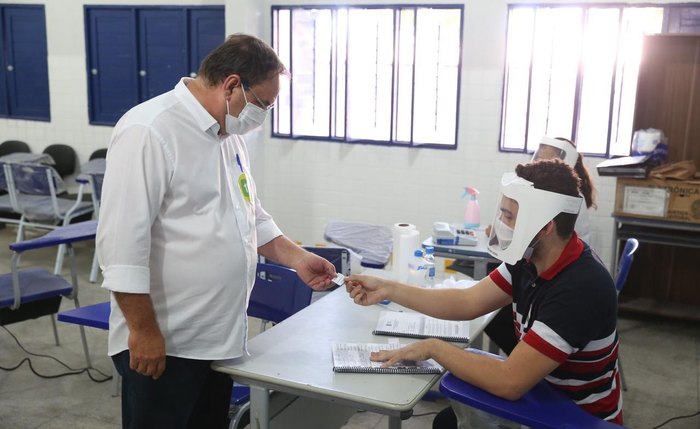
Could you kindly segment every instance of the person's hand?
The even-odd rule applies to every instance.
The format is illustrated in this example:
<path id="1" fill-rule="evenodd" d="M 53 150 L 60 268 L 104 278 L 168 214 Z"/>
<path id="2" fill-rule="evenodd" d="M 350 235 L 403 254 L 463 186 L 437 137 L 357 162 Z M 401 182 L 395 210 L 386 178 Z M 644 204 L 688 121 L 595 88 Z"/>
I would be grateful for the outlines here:
<path id="1" fill-rule="evenodd" d="M 324 290 L 331 286 L 331 281 L 336 275 L 336 271 L 334 265 L 327 260 L 311 252 L 305 252 L 305 255 L 295 267 L 298 275 L 308 286 L 315 290 Z"/>
<path id="2" fill-rule="evenodd" d="M 382 367 L 386 368 L 401 362 L 402 361 L 420 361 L 430 359 L 431 355 L 430 351 L 433 349 L 432 342 L 437 340 L 431 339 L 427 339 L 406 346 L 397 350 L 389 350 L 377 352 L 372 352 L 369 359 L 376 362 L 383 362 Z"/>
<path id="3" fill-rule="evenodd" d="M 128 341 L 128 346 L 130 354 L 130 368 L 140 374 L 151 377 L 155 380 L 161 376 L 165 369 L 166 364 L 165 343 L 164 339 L 160 331 L 156 329 L 154 330 L 145 330 L 141 331 L 135 330 L 130 330 Z"/>
<path id="4" fill-rule="evenodd" d="M 378 277 L 363 275 L 352 275 L 346 279 L 345 283 L 347 291 L 356 304 L 368 306 L 380 302 L 388 298 L 389 290 L 389 281 Z"/>
<path id="5" fill-rule="evenodd" d="M 492 225 L 487 225 L 485 228 L 485 233 L 487 237 L 490 237 L 491 233 Z"/>

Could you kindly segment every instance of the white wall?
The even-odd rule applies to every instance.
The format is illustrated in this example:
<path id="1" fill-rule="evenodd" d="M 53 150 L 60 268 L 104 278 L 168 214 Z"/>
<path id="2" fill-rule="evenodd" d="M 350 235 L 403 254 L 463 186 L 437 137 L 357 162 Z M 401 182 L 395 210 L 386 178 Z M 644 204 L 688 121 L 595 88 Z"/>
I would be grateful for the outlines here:
<path id="1" fill-rule="evenodd" d="M 466 202 L 460 199 L 464 185 L 474 186 L 482 192 L 480 199 L 483 222 L 490 222 L 494 213 L 499 180 L 502 173 L 527 160 L 528 156 L 499 153 L 498 149 L 507 3 L 503 0 L 465 1 L 465 24 L 458 150 L 415 149 L 275 139 L 270 138 L 270 125 L 248 137 L 253 163 L 253 171 L 263 202 L 289 237 L 309 244 L 323 241 L 325 222 L 335 219 L 391 225 L 401 221 L 414 223 L 426 238 L 434 220 L 461 221 Z M 88 125 L 86 66 L 83 9 L 83 4 L 149 4 L 216 5 L 224 1 L 101 1 L 97 2 L 16 0 L 12 3 L 45 4 L 47 24 L 51 105 L 51 123 L 0 119 L 0 141 L 15 139 L 27 141 L 36 153 L 51 143 L 62 142 L 74 146 L 84 162 L 93 150 L 107 146 L 112 127 Z M 330 4 L 329 0 L 229 0 L 226 4 L 226 32 L 248 32 L 270 40 L 270 4 Z M 593 245 L 606 262 L 611 258 L 612 213 L 614 198 L 614 179 L 597 177 L 594 166 L 601 160 L 597 158 L 587 162 L 599 192 L 598 210 L 591 212 Z M 393 3 L 387 0 L 361 2 L 362 4 Z M 448 3 L 427 0 L 421 3 Z"/>

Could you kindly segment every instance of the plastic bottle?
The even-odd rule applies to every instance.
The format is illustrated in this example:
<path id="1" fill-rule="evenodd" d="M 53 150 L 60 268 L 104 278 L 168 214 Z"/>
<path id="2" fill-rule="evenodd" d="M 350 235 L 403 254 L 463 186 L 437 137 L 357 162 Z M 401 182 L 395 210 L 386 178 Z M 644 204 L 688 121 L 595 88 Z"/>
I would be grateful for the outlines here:
<path id="1" fill-rule="evenodd" d="M 423 256 L 422 250 L 415 250 L 413 257 L 409 260 L 408 265 L 408 272 L 407 283 L 413 285 L 422 286 L 424 282 L 425 278 L 425 272 L 426 268 Z"/>
<path id="2" fill-rule="evenodd" d="M 424 259 L 426 268 L 425 272 L 424 283 L 424 287 L 429 288 L 434 287 L 436 270 L 435 269 L 434 248 L 431 246 L 426 246 L 425 251 Z"/>
<path id="3" fill-rule="evenodd" d="M 478 202 L 477 198 L 479 191 L 472 187 L 465 187 L 465 191 L 462 197 L 469 195 L 466 208 L 464 220 L 464 227 L 469 228 L 477 228 L 480 224 L 480 211 Z"/>

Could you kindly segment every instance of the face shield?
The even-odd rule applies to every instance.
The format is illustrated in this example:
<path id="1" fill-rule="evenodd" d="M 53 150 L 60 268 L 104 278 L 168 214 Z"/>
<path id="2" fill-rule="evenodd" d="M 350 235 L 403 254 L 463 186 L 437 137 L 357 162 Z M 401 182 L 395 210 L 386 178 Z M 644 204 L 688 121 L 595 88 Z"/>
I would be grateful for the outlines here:
<path id="1" fill-rule="evenodd" d="M 579 154 L 571 143 L 561 140 L 547 137 L 543 137 L 538 148 L 532 157 L 531 162 L 544 159 L 559 159 L 563 161 L 572 168 L 574 168 L 577 162 Z"/>
<path id="2" fill-rule="evenodd" d="M 524 253 L 538 232 L 559 213 L 565 213 L 578 214 L 583 198 L 564 195 L 535 188 L 533 184 L 511 172 L 503 175 L 501 183 L 501 192 L 498 209 L 488 241 L 488 250 L 491 255 L 500 260 L 512 265 L 523 258 Z"/>

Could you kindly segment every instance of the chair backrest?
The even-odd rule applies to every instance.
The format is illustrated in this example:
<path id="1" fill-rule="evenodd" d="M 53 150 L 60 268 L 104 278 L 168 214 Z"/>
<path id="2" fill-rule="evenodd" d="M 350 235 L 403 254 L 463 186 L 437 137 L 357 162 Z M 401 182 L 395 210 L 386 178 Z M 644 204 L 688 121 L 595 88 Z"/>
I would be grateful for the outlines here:
<path id="1" fill-rule="evenodd" d="M 98 149 L 92 152 L 92 153 L 89 158 L 89 160 L 91 160 L 101 158 L 106 158 L 107 153 L 107 149 L 105 148 L 101 148 L 103 149 Z"/>
<path id="2" fill-rule="evenodd" d="M 309 305 L 313 291 L 300 279 L 294 270 L 274 264 L 258 263 L 256 279 L 250 298 L 247 313 L 250 316 L 276 323 L 280 322 Z"/>
<path id="3" fill-rule="evenodd" d="M 20 193 L 34 195 L 57 195 L 65 190 L 65 184 L 54 168 L 50 166 L 41 164 L 7 164 L 11 172 L 11 175 L 15 190 Z"/>
<path id="4" fill-rule="evenodd" d="M 615 286 L 618 294 L 622 291 L 630 270 L 634 258 L 634 254 L 638 247 L 638 240 L 634 238 L 629 238 L 626 243 L 621 255 L 620 258 L 615 279 Z"/>
<path id="5" fill-rule="evenodd" d="M 0 157 L 11 153 L 20 152 L 30 153 L 31 150 L 28 144 L 22 141 L 14 140 L 8 140 L 0 144 Z"/>
<path id="6" fill-rule="evenodd" d="M 71 146 L 63 144 L 53 144 L 46 147 L 43 151 L 43 153 L 50 155 L 53 159 L 55 163 L 53 167 L 63 179 L 64 178 L 75 173 L 77 164 L 77 155 L 75 151 Z"/>

